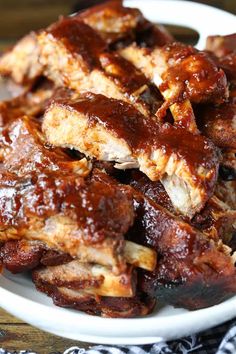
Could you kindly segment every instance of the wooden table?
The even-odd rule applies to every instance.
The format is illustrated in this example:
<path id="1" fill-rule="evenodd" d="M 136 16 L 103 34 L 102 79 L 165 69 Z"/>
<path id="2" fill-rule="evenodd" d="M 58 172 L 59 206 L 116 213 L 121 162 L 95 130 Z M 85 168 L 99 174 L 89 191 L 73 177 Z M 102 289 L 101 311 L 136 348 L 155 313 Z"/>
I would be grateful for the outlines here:
<path id="1" fill-rule="evenodd" d="M 70 347 L 77 346 L 81 348 L 87 349 L 93 344 L 79 342 L 65 339 L 47 333 L 33 327 L 8 314 L 4 310 L 0 309 L 0 347 L 10 351 L 31 350 L 36 352 L 40 354 L 60 354 Z"/>

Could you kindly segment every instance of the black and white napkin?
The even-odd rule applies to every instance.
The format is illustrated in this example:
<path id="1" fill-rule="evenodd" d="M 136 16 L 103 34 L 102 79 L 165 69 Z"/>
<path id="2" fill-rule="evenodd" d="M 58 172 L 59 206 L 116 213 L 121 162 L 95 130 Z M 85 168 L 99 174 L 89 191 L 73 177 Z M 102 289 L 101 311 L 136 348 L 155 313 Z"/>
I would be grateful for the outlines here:
<path id="1" fill-rule="evenodd" d="M 204 332 L 174 341 L 169 342 L 161 341 L 161 340 L 157 343 L 151 345 L 137 346 L 109 346 L 103 345 L 93 346 L 87 350 L 77 347 L 73 347 L 68 349 L 62 353 L 54 353 L 57 354 L 236 354 L 236 319 Z M 17 352 L 9 352 L 1 347 L 0 354 L 42 354 L 24 350 Z"/>

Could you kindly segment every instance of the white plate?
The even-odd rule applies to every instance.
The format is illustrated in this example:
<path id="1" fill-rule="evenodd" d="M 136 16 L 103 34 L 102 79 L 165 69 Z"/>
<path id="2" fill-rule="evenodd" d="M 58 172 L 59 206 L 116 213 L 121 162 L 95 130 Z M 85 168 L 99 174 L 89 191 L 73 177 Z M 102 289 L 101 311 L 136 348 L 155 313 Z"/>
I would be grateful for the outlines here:
<path id="1" fill-rule="evenodd" d="M 236 316 L 236 296 L 218 305 L 205 309 L 190 312 L 183 309 L 174 309 L 171 305 L 157 310 L 148 317 L 132 319 L 106 319 L 88 315 L 77 311 L 59 308 L 53 305 L 50 298 L 36 291 L 30 279 L 21 275 L 14 276 L 6 271 L 0 278 L 0 306 L 14 315 L 36 327 L 48 332 L 71 339 L 102 344 L 145 344 L 157 342 L 162 338 L 168 340 L 177 338 L 207 329 L 230 319 Z M 236 17 L 227 13 L 207 6 L 189 2 L 167 0 L 161 1 L 143 0 L 124 1 L 126 5 L 140 8 L 146 17 L 153 21 L 183 25 L 191 27 L 200 33 L 200 40 L 197 48 L 203 48 L 207 34 L 224 34 L 236 32 Z"/>

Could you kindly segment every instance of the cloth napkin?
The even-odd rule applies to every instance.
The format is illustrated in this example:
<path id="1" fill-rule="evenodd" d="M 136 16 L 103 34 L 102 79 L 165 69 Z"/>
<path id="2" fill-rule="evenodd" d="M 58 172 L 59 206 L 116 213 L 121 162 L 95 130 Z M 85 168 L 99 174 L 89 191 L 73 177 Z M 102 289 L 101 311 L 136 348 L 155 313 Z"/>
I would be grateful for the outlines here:
<path id="1" fill-rule="evenodd" d="M 161 341 L 152 345 L 136 346 L 108 346 L 102 345 L 94 346 L 87 350 L 77 347 L 73 347 L 68 349 L 62 353 L 54 353 L 57 354 L 236 354 L 236 318 L 234 320 L 204 332 L 177 340 L 169 342 Z M 3 349 L 0 349 L 0 354 L 42 354 L 24 350 L 17 352 L 9 352 Z"/>

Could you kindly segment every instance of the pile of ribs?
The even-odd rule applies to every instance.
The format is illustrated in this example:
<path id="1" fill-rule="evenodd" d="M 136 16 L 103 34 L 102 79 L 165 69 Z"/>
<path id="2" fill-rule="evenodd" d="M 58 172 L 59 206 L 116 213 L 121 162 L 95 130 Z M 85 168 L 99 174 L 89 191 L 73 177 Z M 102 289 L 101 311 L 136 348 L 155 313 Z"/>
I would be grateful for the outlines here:
<path id="1" fill-rule="evenodd" d="M 51 297 L 56 305 L 106 317 L 128 317 L 143 316 L 152 312 L 156 306 L 167 304 L 193 310 L 215 305 L 236 294 L 236 63 L 236 34 L 209 37 L 204 51 L 176 41 L 166 29 L 145 19 L 139 9 L 123 7 L 122 1 L 114 0 L 87 9 L 68 17 L 62 17 L 47 28 L 28 34 L 0 57 L 0 71 L 2 83 L 11 95 L 11 99 L 0 101 L 0 267 L 14 273 L 28 272 L 37 289 Z"/>

